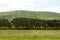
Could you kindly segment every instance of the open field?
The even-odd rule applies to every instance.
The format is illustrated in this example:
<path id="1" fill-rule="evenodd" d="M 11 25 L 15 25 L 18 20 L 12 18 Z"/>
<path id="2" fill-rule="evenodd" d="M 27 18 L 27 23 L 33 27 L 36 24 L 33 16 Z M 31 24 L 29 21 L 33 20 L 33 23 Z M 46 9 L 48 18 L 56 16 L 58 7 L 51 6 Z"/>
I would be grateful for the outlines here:
<path id="1" fill-rule="evenodd" d="M 0 40 L 60 40 L 60 30 L 0 30 Z"/>

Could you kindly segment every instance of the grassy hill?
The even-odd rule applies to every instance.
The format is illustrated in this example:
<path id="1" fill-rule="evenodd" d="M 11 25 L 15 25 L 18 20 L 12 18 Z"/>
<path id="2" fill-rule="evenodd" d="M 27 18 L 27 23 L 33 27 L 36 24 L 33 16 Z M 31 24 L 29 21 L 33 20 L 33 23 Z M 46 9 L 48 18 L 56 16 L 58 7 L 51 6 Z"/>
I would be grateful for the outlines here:
<path id="1" fill-rule="evenodd" d="M 21 17 L 26 18 L 30 18 L 43 19 L 59 19 L 60 21 L 60 14 L 59 13 L 51 12 L 47 12 L 39 11 L 41 12 L 37 11 L 26 11 L 22 10 L 19 10 L 15 11 L 3 12 L 0 13 L 0 18 L 13 19 L 11 18 Z"/>

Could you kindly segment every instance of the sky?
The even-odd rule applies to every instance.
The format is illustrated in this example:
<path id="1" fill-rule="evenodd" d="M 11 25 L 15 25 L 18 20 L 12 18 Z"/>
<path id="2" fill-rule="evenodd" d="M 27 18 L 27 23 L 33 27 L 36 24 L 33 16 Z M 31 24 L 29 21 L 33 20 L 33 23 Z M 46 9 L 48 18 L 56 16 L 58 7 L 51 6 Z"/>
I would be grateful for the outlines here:
<path id="1" fill-rule="evenodd" d="M 10 11 L 19 10 L 23 10 L 36 11 L 46 11 L 59 12 L 60 14 L 60 0 L 0 0 L 0 12 Z"/>

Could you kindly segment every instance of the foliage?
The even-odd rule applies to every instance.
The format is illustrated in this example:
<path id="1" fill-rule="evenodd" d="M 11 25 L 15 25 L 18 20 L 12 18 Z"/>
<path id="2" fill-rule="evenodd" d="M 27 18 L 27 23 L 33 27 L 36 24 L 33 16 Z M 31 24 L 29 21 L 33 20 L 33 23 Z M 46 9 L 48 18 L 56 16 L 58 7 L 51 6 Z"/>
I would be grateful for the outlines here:
<path id="1" fill-rule="evenodd" d="M 18 29 L 22 30 L 20 29 L 26 30 L 30 29 L 37 30 L 35 29 L 39 30 L 44 29 L 48 29 L 59 30 L 60 28 L 60 20 L 46 20 L 38 19 L 26 18 L 14 18 L 13 20 L 9 22 L 9 20 L 7 19 L 0 19 L 0 29 Z M 13 26 L 14 26 L 14 27 L 13 28 Z"/>

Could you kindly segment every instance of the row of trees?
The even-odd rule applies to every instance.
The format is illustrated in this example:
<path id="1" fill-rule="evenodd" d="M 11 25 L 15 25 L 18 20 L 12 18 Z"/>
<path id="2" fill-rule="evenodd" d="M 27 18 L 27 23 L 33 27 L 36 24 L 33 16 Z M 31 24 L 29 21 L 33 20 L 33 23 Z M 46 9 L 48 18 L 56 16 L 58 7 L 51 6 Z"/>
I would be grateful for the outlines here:
<path id="1" fill-rule="evenodd" d="M 60 20 L 42 20 L 30 18 L 15 18 L 11 21 L 10 21 L 7 19 L 0 19 L 0 29 L 38 29 L 36 30 L 45 29 L 52 29 L 55 30 L 53 29 L 57 30 L 58 29 L 59 31 L 60 27 Z"/>
<path id="2" fill-rule="evenodd" d="M 2 29 L 11 28 L 12 26 L 8 19 L 0 19 L 0 29 Z"/>

